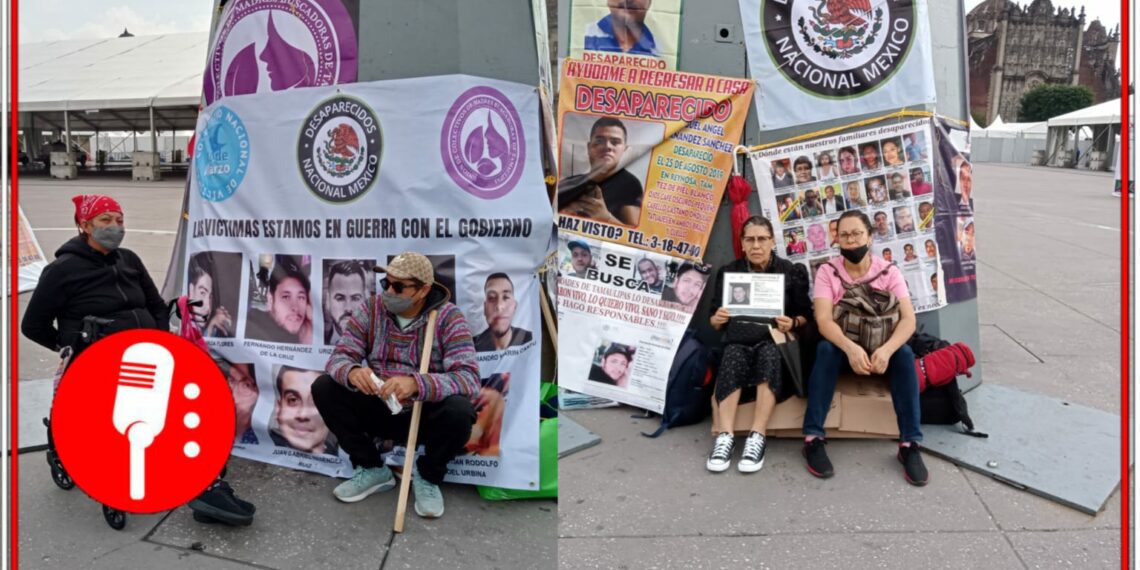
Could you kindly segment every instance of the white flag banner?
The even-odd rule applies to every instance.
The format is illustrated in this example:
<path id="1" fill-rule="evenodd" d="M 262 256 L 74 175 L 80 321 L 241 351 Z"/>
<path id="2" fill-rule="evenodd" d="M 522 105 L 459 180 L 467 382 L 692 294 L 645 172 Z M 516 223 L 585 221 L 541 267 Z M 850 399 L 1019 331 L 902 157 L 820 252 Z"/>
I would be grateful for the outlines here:
<path id="1" fill-rule="evenodd" d="M 926 0 L 739 0 L 751 75 L 757 82 L 756 105 L 761 129 L 775 129 L 936 102 Z"/>
<path id="2" fill-rule="evenodd" d="M 446 480 L 518 489 L 537 489 L 541 322 L 537 271 L 550 245 L 553 217 L 541 164 L 538 96 L 534 87 L 489 79 L 457 75 L 288 90 L 284 92 L 226 97 L 206 108 L 199 116 L 190 193 L 186 291 L 205 300 L 207 342 L 224 360 L 239 412 L 234 455 L 339 476 L 351 476 L 352 468 L 313 404 L 310 385 L 322 372 L 340 334 L 342 317 L 380 289 L 373 268 L 410 249 L 427 255 L 435 267 L 437 281 L 447 287 L 474 335 L 483 388 L 475 401 L 479 415 L 465 454 L 452 463 Z"/>

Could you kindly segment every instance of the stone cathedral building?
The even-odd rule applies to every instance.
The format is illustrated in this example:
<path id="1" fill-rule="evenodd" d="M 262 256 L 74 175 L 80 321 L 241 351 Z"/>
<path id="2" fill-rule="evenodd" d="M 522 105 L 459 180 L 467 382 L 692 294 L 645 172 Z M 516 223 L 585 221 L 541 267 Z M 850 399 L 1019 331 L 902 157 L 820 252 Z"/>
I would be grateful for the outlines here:
<path id="1" fill-rule="evenodd" d="M 1039 84 L 1080 84 L 1092 89 L 1095 104 L 1119 97 L 1121 89 L 1115 56 L 1120 42 L 1119 26 L 1109 34 L 1098 19 L 1086 26 L 1084 7 L 1078 15 L 1074 9 L 1054 8 L 1050 0 L 1036 0 L 1024 7 L 1010 0 L 986 0 L 967 15 L 971 115 L 983 126 L 988 125 L 1000 115 L 1005 122 L 1017 122 L 1022 95 Z"/>

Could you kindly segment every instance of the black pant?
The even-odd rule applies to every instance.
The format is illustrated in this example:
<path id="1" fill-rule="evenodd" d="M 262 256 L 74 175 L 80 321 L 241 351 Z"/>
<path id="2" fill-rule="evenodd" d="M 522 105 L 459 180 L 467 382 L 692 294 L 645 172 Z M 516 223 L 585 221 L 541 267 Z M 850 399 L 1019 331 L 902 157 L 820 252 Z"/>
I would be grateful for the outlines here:
<path id="1" fill-rule="evenodd" d="M 350 458 L 354 466 L 369 467 L 381 467 L 380 455 L 373 441 L 374 437 L 406 443 L 411 421 L 411 413 L 392 414 L 384 402 L 378 396 L 371 396 L 346 388 L 327 375 L 322 375 L 312 385 L 312 393 L 315 404 L 326 424 Z M 452 395 L 439 402 L 423 402 L 418 441 L 425 446 L 425 454 L 416 461 L 419 473 L 426 481 L 439 485 L 445 477 L 448 463 L 463 452 L 476 418 L 474 406 L 467 396 Z"/>

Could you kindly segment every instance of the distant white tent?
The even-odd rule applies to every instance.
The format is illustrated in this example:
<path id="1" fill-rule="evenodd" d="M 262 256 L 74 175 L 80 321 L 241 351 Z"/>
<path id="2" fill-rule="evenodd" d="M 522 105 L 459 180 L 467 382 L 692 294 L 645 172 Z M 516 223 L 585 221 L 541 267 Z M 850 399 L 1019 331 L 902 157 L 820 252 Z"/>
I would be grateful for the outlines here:
<path id="1" fill-rule="evenodd" d="M 1062 115 L 1053 118 L 1048 121 L 1048 127 L 1075 126 L 1121 124 L 1121 100 L 1117 98 L 1109 101 L 1081 109 Z"/>

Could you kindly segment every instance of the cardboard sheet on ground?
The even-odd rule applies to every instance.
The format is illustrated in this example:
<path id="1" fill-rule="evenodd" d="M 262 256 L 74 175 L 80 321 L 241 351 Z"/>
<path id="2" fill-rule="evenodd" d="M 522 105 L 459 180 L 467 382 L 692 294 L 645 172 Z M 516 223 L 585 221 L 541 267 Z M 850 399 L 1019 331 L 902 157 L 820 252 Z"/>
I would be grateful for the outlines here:
<path id="1" fill-rule="evenodd" d="M 1121 418 L 1117 415 L 1043 396 L 985 383 L 966 395 L 970 413 L 978 429 L 991 435 L 986 440 L 962 435 L 959 426 L 922 425 L 927 451 L 961 466 L 990 476 L 995 479 L 1091 515 L 1097 514 L 1120 484 L 1119 443 Z"/>

